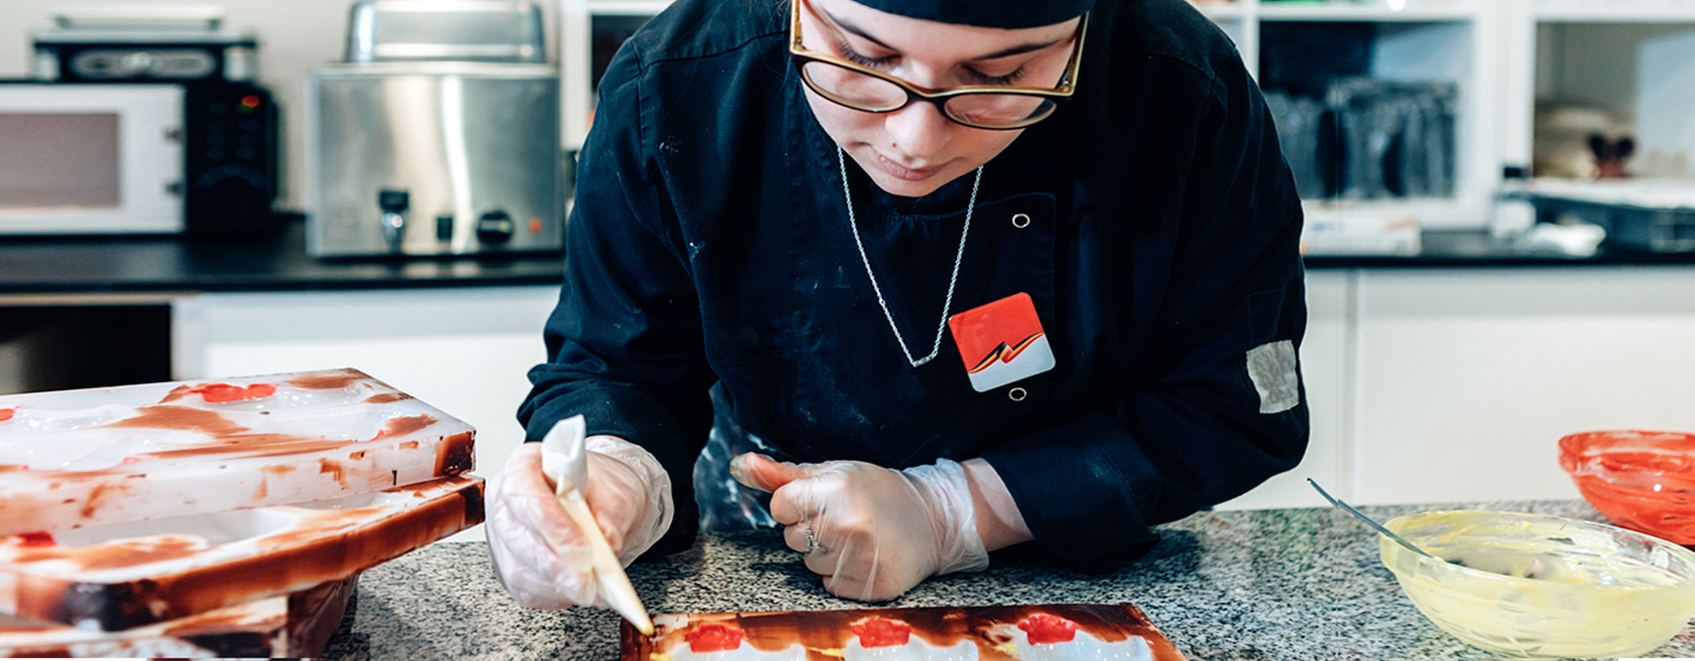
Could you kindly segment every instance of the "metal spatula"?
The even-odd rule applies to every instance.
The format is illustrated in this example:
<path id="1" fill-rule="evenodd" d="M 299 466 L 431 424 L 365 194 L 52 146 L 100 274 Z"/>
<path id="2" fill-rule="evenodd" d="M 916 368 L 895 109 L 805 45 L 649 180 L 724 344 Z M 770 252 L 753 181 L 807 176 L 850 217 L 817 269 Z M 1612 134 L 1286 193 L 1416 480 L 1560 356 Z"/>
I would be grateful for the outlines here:
<path id="1" fill-rule="evenodd" d="M 1398 535 L 1368 516 L 1346 503 L 1330 495 L 1311 478 L 1307 478 L 1307 482 L 1323 497 L 1336 507 L 1354 516 L 1378 532 L 1414 552 L 1424 556 L 1439 560 L 1445 560 L 1426 551 Z"/>

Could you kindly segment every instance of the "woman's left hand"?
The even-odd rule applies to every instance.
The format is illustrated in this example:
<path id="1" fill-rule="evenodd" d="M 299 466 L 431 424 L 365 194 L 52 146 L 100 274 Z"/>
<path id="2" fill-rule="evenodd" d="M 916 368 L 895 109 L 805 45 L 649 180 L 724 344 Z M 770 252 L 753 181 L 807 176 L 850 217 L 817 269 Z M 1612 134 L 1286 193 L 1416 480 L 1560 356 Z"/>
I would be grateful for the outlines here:
<path id="1" fill-rule="evenodd" d="M 864 601 L 880 601 L 895 598 L 930 576 L 958 571 L 977 571 L 987 567 L 987 556 L 976 528 L 975 507 L 964 469 L 957 463 L 942 458 L 936 464 L 897 471 L 858 461 L 799 464 L 777 462 L 766 456 L 750 453 L 734 458 L 730 472 L 743 485 L 772 492 L 771 514 L 786 527 L 784 535 L 788 547 L 806 553 L 806 567 L 823 577 L 825 589 L 839 596 Z"/>

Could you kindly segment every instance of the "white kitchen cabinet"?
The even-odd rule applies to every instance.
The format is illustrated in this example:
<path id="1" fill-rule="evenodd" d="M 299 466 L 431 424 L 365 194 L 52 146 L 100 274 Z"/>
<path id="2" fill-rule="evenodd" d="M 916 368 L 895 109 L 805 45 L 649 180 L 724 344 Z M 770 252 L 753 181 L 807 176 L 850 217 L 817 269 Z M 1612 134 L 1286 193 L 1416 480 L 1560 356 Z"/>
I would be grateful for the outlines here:
<path id="1" fill-rule="evenodd" d="M 1324 505 L 1303 481 L 1311 476 L 1341 498 L 1368 504 L 1580 497 L 1558 463 L 1557 441 L 1567 434 L 1604 429 L 1695 430 L 1695 350 L 1687 349 L 1695 335 L 1695 272 L 1685 265 L 1664 267 L 1365 269 L 1309 272 L 1309 330 L 1301 355 L 1312 417 L 1312 441 L 1303 464 L 1219 508 L 1233 509 Z"/>
<path id="2" fill-rule="evenodd" d="M 558 296 L 558 286 L 534 286 L 258 293 L 209 293 L 175 299 L 172 304 L 173 379 L 205 379 L 347 367 L 359 369 L 477 427 L 475 475 L 494 476 L 524 436 L 514 414 L 528 391 L 527 370 L 546 359 L 541 329 Z M 457 534 L 451 539 L 465 541 L 483 539 L 480 527 Z"/>
<path id="3" fill-rule="evenodd" d="M 1354 412 L 1353 497 L 1363 503 L 1423 502 L 1577 497 L 1577 492 L 1557 464 L 1557 439 L 1575 432 L 1623 428 L 1695 431 L 1695 351 L 1688 350 L 1695 333 L 1695 279 L 1687 266 L 1598 268 L 1377 270 L 1363 272 L 1359 280 Z"/>

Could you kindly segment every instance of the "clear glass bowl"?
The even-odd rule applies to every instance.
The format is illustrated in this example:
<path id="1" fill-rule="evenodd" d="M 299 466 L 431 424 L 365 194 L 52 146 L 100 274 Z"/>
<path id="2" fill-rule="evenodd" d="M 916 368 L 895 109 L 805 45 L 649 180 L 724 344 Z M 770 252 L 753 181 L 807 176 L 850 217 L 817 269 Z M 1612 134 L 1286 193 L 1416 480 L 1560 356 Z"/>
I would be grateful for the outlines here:
<path id="1" fill-rule="evenodd" d="M 1681 545 L 1695 545 L 1695 435 L 1677 432 L 1631 431 L 1598 431 L 1570 435 L 1560 439 L 1560 465 L 1571 477 L 1586 500 L 1613 522 L 1623 527 L 1661 537 Z"/>
<path id="2" fill-rule="evenodd" d="M 1444 560 L 1420 556 L 1381 536 L 1380 556 L 1416 607 L 1432 622 L 1467 643 L 1500 654 L 1523 657 L 1635 657 L 1659 647 L 1683 630 L 1695 611 L 1695 553 L 1664 540 L 1602 524 L 1550 516 L 1490 511 L 1433 511 L 1389 520 L 1387 527 Z"/>

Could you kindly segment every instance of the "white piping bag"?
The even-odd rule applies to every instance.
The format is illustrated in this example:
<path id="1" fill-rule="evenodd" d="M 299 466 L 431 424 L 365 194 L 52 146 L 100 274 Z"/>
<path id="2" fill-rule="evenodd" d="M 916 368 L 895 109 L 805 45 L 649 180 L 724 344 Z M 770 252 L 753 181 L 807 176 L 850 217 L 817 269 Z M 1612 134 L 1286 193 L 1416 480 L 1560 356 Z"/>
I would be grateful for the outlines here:
<path id="1" fill-rule="evenodd" d="M 542 442 L 542 459 L 544 476 L 554 484 L 556 497 L 587 540 L 592 552 L 593 569 L 601 594 L 614 609 L 645 635 L 651 635 L 654 630 L 650 619 L 616 555 L 610 547 L 577 485 L 587 485 L 585 439 L 586 422 L 581 414 L 556 422 Z"/>

